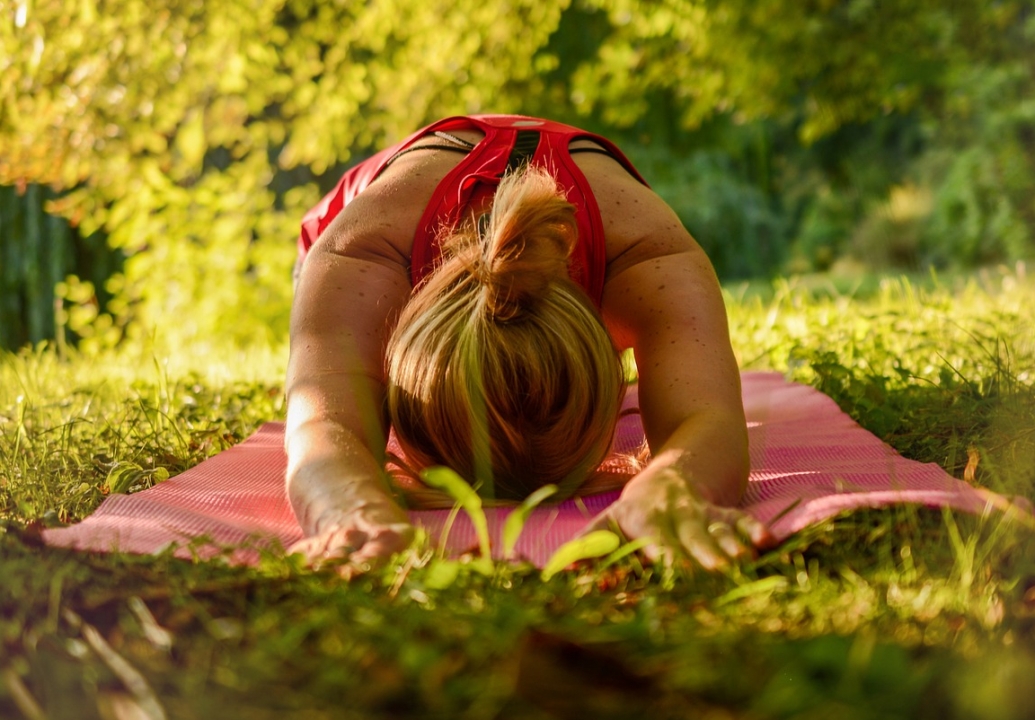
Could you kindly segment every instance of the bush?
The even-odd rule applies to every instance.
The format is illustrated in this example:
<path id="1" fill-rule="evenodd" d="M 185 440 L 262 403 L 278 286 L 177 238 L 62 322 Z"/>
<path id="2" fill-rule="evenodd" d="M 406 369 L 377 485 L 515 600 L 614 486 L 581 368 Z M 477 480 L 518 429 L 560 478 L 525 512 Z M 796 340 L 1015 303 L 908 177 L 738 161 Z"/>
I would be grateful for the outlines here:
<path id="1" fill-rule="evenodd" d="M 768 277 L 780 271 L 786 254 L 787 223 L 760 187 L 745 178 L 729 155 L 721 151 L 696 151 L 685 157 L 673 158 L 669 148 L 650 147 L 637 151 L 631 149 L 632 160 L 662 198 L 666 200 L 708 254 L 720 276 L 726 278 Z"/>

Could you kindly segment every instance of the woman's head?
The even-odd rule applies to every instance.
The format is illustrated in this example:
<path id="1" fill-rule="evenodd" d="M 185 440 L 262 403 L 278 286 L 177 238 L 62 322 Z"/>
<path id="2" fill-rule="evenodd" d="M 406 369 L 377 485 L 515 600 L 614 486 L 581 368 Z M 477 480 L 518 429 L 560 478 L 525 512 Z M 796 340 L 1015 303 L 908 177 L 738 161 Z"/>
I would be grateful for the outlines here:
<path id="1" fill-rule="evenodd" d="M 394 429 L 409 458 L 420 465 L 446 464 L 471 481 L 491 482 L 496 498 L 520 498 L 548 482 L 572 487 L 583 481 L 603 459 L 609 448 L 624 388 L 620 363 L 611 339 L 586 294 L 568 278 L 568 260 L 578 236 L 573 207 L 562 195 L 554 179 L 543 170 L 527 169 L 502 180 L 487 224 L 472 222 L 442 239 L 442 264 L 428 278 L 402 312 L 388 348 L 388 409 Z"/>

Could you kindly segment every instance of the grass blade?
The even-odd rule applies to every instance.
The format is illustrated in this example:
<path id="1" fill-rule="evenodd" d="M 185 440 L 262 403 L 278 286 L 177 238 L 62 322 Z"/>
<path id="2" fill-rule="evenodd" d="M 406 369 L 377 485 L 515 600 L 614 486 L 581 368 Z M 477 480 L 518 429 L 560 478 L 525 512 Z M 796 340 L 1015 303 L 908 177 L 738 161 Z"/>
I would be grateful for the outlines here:
<path id="1" fill-rule="evenodd" d="M 484 558 L 491 558 L 491 545 L 489 537 L 487 520 L 482 507 L 482 499 L 469 484 L 454 471 L 448 468 L 439 466 L 425 469 L 421 473 L 421 478 L 429 485 L 446 492 L 456 501 L 469 517 L 475 529 L 478 539 L 481 553 Z"/>
<path id="2" fill-rule="evenodd" d="M 571 564 L 582 560 L 600 557 L 613 552 L 619 547 L 621 541 L 618 535 L 608 530 L 598 530 L 576 538 L 562 545 L 551 557 L 542 570 L 541 577 L 543 581 L 547 581 L 559 572 Z"/>
<path id="3" fill-rule="evenodd" d="M 556 493 L 558 489 L 556 485 L 549 484 L 541 487 L 532 493 L 516 508 L 510 513 L 505 522 L 503 529 L 504 557 L 511 557 L 517 542 L 529 516 L 536 507 L 547 498 Z"/>

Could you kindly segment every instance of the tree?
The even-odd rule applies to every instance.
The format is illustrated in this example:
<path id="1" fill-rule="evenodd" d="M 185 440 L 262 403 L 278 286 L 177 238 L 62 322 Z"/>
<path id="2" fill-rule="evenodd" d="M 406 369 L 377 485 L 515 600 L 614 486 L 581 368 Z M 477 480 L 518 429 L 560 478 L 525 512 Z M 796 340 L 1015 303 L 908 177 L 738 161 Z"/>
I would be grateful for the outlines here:
<path id="1" fill-rule="evenodd" d="M 43 0 L 21 3 L 0 24 L 0 184 L 44 183 L 69 192 L 51 207 L 89 232 L 103 227 L 112 246 L 127 254 L 124 275 L 114 279 L 119 323 L 134 321 L 139 329 L 161 325 L 186 338 L 230 333 L 247 342 L 257 331 L 283 335 L 290 298 L 289 274 L 299 216 L 319 195 L 314 177 L 382 142 L 398 139 L 432 117 L 447 113 L 519 109 L 521 97 L 538 85 L 535 55 L 557 23 L 563 7 L 526 0 L 483 2 L 380 0 L 371 3 L 268 0 L 167 0 L 157 3 L 134 0 Z"/>
<path id="2" fill-rule="evenodd" d="M 1019 133 L 1030 114 L 1022 98 L 1032 86 L 1026 49 L 1031 37 L 1031 0 L 888 0 L 581 0 L 548 4 L 535 0 L 86 0 L 14 0 L 0 15 L 0 185 L 46 184 L 63 193 L 48 207 L 78 225 L 84 237 L 100 229 L 126 258 L 124 271 L 108 280 L 112 328 L 133 334 L 157 327 L 183 341 L 220 334 L 246 343 L 257 335 L 284 336 L 290 299 L 289 274 L 298 219 L 345 164 L 443 114 L 510 111 L 541 114 L 663 146 L 654 156 L 683 162 L 696 176 L 678 181 L 722 195 L 725 208 L 749 207 L 759 221 L 745 230 L 745 243 L 793 230 L 805 211 L 781 207 L 769 134 L 789 131 L 808 146 L 848 126 L 868 126 L 874 118 L 911 112 L 928 131 L 931 146 L 953 147 L 948 132 L 933 121 L 974 99 L 983 128 L 1010 117 L 1010 143 L 973 129 L 958 136 L 983 137 L 988 196 L 1007 186 L 1010 207 L 988 209 L 988 201 L 935 192 L 937 208 L 980 208 L 972 238 L 1009 226 L 1011 257 L 1030 252 L 1031 202 L 1025 200 L 1033 157 Z M 1010 101 L 983 95 L 968 68 L 981 67 L 1008 87 Z M 727 182 L 738 155 L 754 155 L 753 170 Z M 714 159 L 693 158 L 708 143 Z M 865 202 L 845 215 L 858 219 Z M 816 162 L 807 152 L 794 162 Z"/>

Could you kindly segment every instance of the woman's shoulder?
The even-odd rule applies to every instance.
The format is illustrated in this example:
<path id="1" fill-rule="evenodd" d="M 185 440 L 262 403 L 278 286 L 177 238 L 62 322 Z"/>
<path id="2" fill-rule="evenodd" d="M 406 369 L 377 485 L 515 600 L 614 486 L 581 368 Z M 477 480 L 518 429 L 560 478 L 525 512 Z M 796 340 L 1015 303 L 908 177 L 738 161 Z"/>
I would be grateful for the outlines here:
<path id="1" fill-rule="evenodd" d="M 632 176 L 617 162 L 602 154 L 579 154 L 575 161 L 586 176 L 599 208 L 604 231 L 607 261 L 607 279 L 634 265 L 668 255 L 699 250 L 698 246 L 670 206 L 651 189 Z"/>
<path id="2" fill-rule="evenodd" d="M 408 265 L 415 234 L 425 209 L 435 190 L 458 159 L 452 154 L 441 152 L 411 153 L 401 156 L 384 170 L 376 179 L 345 206 L 321 235 L 318 242 L 322 250 L 349 257 L 384 256 Z"/>

